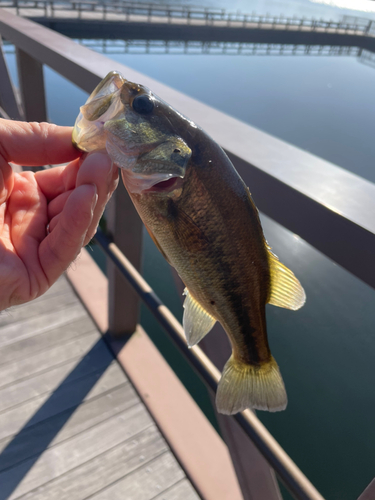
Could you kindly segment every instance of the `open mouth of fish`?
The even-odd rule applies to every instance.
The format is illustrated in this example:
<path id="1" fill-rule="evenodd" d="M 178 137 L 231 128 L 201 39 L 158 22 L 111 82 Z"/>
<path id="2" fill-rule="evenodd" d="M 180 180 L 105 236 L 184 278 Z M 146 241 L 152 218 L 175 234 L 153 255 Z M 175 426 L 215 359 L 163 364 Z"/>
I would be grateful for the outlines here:
<path id="1" fill-rule="evenodd" d="M 122 168 L 123 177 L 127 187 L 130 192 L 139 194 L 144 193 L 167 193 L 182 186 L 183 180 L 182 176 L 170 174 L 159 174 L 147 175 L 137 174 L 132 171 L 125 168 Z"/>
<path id="2" fill-rule="evenodd" d="M 179 177 L 175 177 L 169 178 L 169 179 L 158 182 L 149 188 L 144 191 L 146 192 L 163 192 L 161 193 L 169 192 L 178 188 L 182 186 L 183 178 Z"/>

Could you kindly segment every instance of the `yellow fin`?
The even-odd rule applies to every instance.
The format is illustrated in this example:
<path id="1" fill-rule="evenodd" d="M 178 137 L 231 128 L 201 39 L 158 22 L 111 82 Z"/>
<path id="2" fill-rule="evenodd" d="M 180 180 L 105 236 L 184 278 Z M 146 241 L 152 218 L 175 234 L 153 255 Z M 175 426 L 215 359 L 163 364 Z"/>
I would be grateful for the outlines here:
<path id="1" fill-rule="evenodd" d="M 218 412 L 224 414 L 234 414 L 249 408 L 268 411 L 272 412 L 284 410 L 287 405 L 287 397 L 284 384 L 277 364 L 272 356 L 270 361 L 259 366 L 248 365 L 235 359 L 232 355 L 224 367 L 221 379 L 217 390 L 216 399 L 216 404 Z"/>
<path id="2" fill-rule="evenodd" d="M 184 293 L 186 297 L 183 305 L 184 309 L 183 320 L 183 326 L 188 346 L 191 347 L 200 342 L 205 335 L 212 329 L 216 321 L 190 294 L 186 287 Z"/>
<path id="3" fill-rule="evenodd" d="M 305 292 L 303 288 L 293 272 L 280 262 L 277 256 L 273 254 L 269 247 L 267 246 L 271 280 L 271 288 L 268 303 L 277 306 L 293 310 L 297 310 L 303 306 L 306 300 Z"/>

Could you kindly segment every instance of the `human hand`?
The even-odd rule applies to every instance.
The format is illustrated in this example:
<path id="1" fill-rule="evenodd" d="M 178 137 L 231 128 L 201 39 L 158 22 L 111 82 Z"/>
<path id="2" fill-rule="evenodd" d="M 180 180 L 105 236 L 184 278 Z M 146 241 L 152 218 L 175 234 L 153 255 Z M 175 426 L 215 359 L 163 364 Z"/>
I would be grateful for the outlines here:
<path id="1" fill-rule="evenodd" d="M 18 122 L 0 119 L 0 310 L 29 301 L 43 294 L 69 266 L 79 253 L 82 247 L 87 244 L 94 235 L 105 206 L 118 183 L 118 171 L 106 154 L 95 153 L 79 158 L 81 153 L 72 146 L 71 137 L 72 129 L 49 124 Z M 72 161 L 65 167 L 56 167 L 45 171 L 14 173 L 9 162 L 25 166 L 31 166 L 62 163 Z"/>

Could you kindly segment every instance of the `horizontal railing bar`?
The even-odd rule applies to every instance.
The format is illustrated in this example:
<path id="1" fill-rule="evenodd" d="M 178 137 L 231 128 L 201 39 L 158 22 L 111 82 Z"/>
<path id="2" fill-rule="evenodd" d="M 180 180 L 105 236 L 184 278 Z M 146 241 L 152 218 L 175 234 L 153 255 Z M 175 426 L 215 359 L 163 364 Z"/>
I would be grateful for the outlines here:
<path id="1" fill-rule="evenodd" d="M 209 387 L 215 392 L 221 375 L 219 371 L 210 360 L 197 345 L 188 349 L 182 325 L 161 301 L 149 285 L 120 250 L 99 228 L 94 239 L 95 240 L 128 281 L 167 332 L 179 349 L 193 366 Z M 325 500 L 282 448 L 252 411 L 246 410 L 234 416 L 234 417 L 245 432 L 250 438 L 280 478 L 292 495 L 298 500 Z"/>

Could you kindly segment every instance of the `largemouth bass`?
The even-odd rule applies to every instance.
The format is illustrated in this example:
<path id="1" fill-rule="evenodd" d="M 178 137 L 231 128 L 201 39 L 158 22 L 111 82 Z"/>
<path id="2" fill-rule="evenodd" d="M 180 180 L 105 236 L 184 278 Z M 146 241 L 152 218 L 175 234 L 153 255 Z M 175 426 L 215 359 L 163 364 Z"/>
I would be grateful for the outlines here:
<path id="1" fill-rule="evenodd" d="M 122 170 L 122 177 L 127 190 L 141 218 L 156 245 L 166 259 L 177 271 L 186 286 L 185 293 L 183 324 L 189 347 L 195 345 L 210 331 L 217 320 L 221 323 L 231 342 L 232 354 L 224 368 L 217 392 L 216 401 L 218 412 L 232 414 L 248 408 L 272 411 L 284 410 L 287 403 L 285 387 L 277 364 L 271 354 L 267 338 L 265 307 L 266 303 L 295 310 L 300 308 L 305 302 L 304 290 L 292 272 L 273 254 L 264 237 L 258 213 L 249 191 L 223 150 L 198 126 L 141 85 L 127 81 L 119 73 L 111 72 L 98 86 L 81 109 L 73 133 L 73 143 L 83 151 L 106 150 L 112 159 Z"/>

